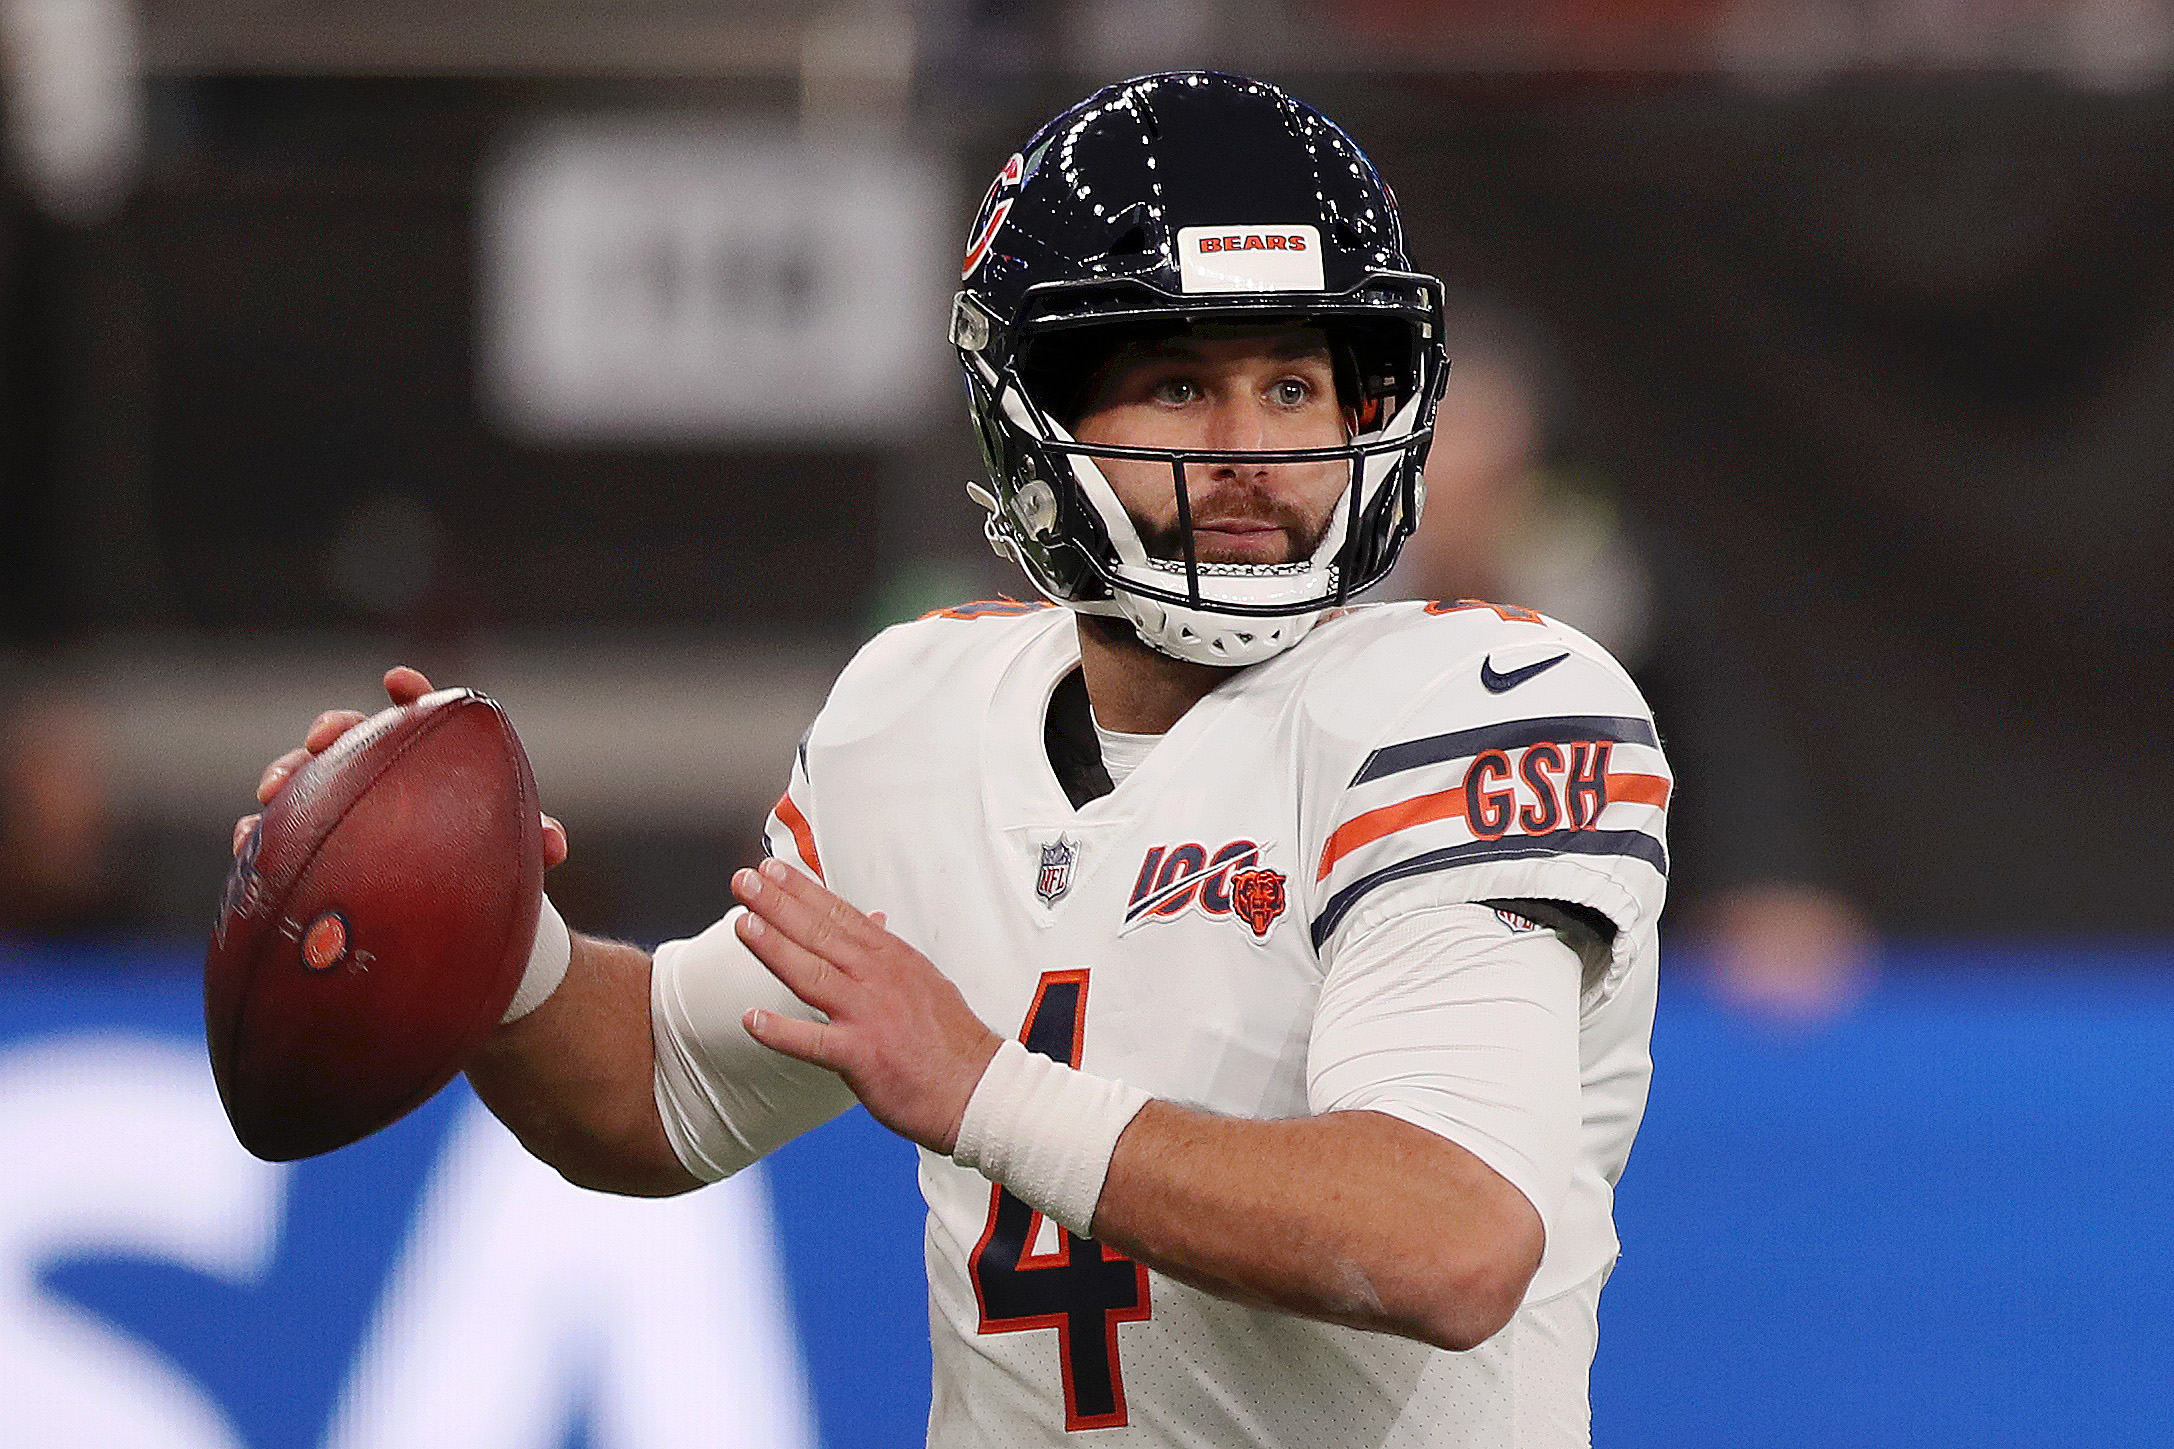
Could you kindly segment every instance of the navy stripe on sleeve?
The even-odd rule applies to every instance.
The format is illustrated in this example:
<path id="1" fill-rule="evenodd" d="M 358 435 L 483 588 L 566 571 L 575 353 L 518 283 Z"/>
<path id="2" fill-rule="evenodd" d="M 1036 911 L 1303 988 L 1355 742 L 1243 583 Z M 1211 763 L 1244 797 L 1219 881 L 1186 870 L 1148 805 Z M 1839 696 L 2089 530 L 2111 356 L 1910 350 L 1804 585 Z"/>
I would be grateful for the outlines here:
<path id="1" fill-rule="evenodd" d="M 1603 740 L 1658 747 L 1658 737 L 1649 720 L 1633 717 L 1573 716 L 1512 721 L 1413 740 L 1376 749 L 1366 760 L 1350 782 L 1353 787 L 1397 773 L 1437 763 L 1465 758 L 1489 749 L 1516 750 L 1542 741 Z"/>
<path id="2" fill-rule="evenodd" d="M 1366 895 L 1378 887 L 1419 875 L 1471 864 L 1565 854 L 1592 855 L 1622 855 L 1646 861 L 1665 877 L 1669 869 L 1666 848 L 1658 839 L 1639 831 L 1564 830 L 1537 836 L 1514 836 L 1444 848 L 1407 858 L 1362 877 L 1336 892 L 1310 929 L 1316 951 Z"/>

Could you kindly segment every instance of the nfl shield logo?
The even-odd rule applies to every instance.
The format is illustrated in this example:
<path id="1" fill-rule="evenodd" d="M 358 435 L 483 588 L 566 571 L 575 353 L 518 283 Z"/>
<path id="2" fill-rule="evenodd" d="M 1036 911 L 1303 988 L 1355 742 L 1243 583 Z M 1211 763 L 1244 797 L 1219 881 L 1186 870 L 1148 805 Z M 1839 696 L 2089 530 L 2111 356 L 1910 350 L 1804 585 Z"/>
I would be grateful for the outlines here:
<path id="1" fill-rule="evenodd" d="M 1041 846 L 1039 870 L 1035 887 L 1037 896 L 1047 905 L 1052 906 L 1069 891 L 1078 848 L 1075 843 L 1061 837 L 1058 841 Z"/>

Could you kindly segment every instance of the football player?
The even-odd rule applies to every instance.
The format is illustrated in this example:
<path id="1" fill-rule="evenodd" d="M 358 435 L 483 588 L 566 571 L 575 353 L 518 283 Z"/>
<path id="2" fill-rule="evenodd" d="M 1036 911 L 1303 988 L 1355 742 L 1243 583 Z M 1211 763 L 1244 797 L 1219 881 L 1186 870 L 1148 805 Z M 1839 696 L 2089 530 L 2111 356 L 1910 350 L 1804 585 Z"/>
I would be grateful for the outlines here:
<path id="1" fill-rule="evenodd" d="M 1529 610 L 1470 601 L 1360 605 L 1417 521 L 1433 408 L 1445 380 L 1439 283 L 1408 268 L 1393 198 L 1338 127 L 1274 87 L 1220 74 L 1165 74 L 1106 88 L 1051 121 L 1004 164 L 972 227 L 952 328 L 988 464 L 986 536 L 1021 567 L 1044 602 L 967 604 L 881 634 L 844 671 L 805 740 L 767 830 L 768 861 L 731 882 L 741 906 L 704 933 L 648 953 L 569 931 L 549 907 L 516 1008 L 469 1070 L 478 1092 L 535 1153 L 578 1182 L 617 1192 L 671 1194 L 730 1173 L 856 1101 L 920 1146 L 934 1355 L 932 1445 L 1216 1445 L 1582 1446 L 1598 1296 L 1617 1254 L 1611 1196 L 1645 1104 L 1669 777 L 1647 709 L 1623 671 L 1587 637 Z M 335 712 L 264 778 L 261 796 L 359 717 Z M 386 676 L 396 702 L 429 688 L 411 669 Z"/>

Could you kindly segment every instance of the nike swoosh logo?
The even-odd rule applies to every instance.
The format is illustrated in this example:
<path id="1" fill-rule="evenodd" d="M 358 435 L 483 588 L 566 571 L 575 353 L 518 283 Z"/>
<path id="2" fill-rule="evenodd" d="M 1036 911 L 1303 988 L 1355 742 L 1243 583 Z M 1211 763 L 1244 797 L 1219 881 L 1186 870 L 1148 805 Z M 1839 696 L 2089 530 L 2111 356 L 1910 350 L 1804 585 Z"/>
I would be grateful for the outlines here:
<path id="1" fill-rule="evenodd" d="M 1490 692 L 1499 694 L 1509 691 L 1571 657 L 1566 653 L 1505 672 L 1498 672 L 1492 667 L 1491 658 L 1483 658 L 1480 673 L 1481 684 Z"/>

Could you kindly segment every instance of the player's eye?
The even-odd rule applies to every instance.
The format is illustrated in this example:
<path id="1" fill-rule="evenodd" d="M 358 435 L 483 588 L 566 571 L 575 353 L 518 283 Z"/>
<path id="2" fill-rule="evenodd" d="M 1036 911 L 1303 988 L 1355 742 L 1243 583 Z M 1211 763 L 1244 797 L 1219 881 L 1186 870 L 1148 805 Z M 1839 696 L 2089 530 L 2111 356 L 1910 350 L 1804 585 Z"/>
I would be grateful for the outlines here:
<path id="1" fill-rule="evenodd" d="M 1295 407 L 1303 404 L 1313 396 L 1314 388 L 1309 381 L 1295 377 L 1280 379 L 1271 388 L 1271 396 L 1277 404 L 1287 407 Z"/>
<path id="2" fill-rule="evenodd" d="M 1202 389 L 1193 379 L 1181 376 L 1161 379 L 1150 387 L 1150 395 L 1155 401 L 1170 405 L 1183 405 L 1197 401 L 1202 395 Z"/>

